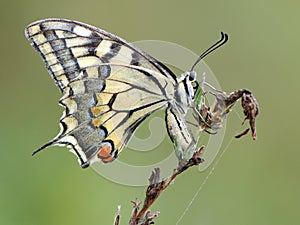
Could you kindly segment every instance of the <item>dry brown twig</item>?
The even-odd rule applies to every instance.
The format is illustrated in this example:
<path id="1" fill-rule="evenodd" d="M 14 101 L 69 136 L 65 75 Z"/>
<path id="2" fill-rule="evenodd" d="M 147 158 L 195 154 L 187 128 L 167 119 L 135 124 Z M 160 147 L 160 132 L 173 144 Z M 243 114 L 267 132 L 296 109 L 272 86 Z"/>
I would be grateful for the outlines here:
<path id="1" fill-rule="evenodd" d="M 147 225 L 154 224 L 153 219 L 158 216 L 159 212 L 151 213 L 149 209 L 151 206 L 160 195 L 174 180 L 177 176 L 189 168 L 200 164 L 204 160 L 200 156 L 205 148 L 204 146 L 201 146 L 199 150 L 195 152 L 188 162 L 174 171 L 174 172 L 169 178 L 160 181 L 160 168 L 155 168 L 151 175 L 149 179 L 149 186 L 147 187 L 146 194 L 142 208 L 139 212 L 139 207 L 141 202 L 137 200 L 133 201 L 134 207 L 129 223 L 129 225 Z M 118 207 L 118 212 L 115 221 L 114 225 L 119 225 L 120 217 L 120 212 Z"/>

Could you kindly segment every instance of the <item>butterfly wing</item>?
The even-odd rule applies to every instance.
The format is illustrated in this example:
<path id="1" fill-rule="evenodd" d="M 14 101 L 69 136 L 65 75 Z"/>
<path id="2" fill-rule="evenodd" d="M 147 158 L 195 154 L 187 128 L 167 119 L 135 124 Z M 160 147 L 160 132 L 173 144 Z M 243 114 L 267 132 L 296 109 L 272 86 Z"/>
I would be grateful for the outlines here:
<path id="1" fill-rule="evenodd" d="M 47 19 L 30 24 L 25 31 L 26 37 L 30 40 L 32 45 L 41 55 L 49 72 L 57 85 L 64 95 L 60 100 L 60 104 L 65 107 L 65 111 L 60 121 L 61 131 L 57 137 L 37 150 L 38 151 L 50 145 L 67 145 L 77 156 L 83 168 L 100 159 L 106 163 L 116 158 L 128 141 L 136 128 L 146 117 L 154 111 L 165 107 L 172 100 L 176 83 L 176 76 L 164 65 L 150 56 L 118 37 L 100 29 L 74 21 L 58 19 Z"/>

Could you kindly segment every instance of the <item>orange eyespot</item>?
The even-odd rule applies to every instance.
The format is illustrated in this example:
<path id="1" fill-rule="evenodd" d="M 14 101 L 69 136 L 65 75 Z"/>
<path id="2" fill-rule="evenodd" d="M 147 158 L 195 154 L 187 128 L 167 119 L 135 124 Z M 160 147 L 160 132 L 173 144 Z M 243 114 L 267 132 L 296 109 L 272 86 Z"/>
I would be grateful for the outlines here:
<path id="1" fill-rule="evenodd" d="M 93 126 L 98 127 L 102 124 L 101 123 L 100 119 L 94 119 L 92 122 Z"/>
<path id="2" fill-rule="evenodd" d="M 98 153 L 98 157 L 105 163 L 106 163 L 110 162 L 114 160 L 114 158 L 111 154 L 112 150 L 112 147 L 110 143 L 104 143 L 106 142 L 102 143 L 102 146 Z"/>
<path id="3" fill-rule="evenodd" d="M 109 157 L 110 155 L 111 150 L 111 146 L 108 144 L 103 143 L 101 148 L 98 153 L 98 157 L 102 159 L 105 158 Z"/>
<path id="4" fill-rule="evenodd" d="M 92 110 L 91 111 L 93 115 L 99 115 L 100 114 L 100 110 L 99 107 L 94 107 L 90 109 Z"/>
<path id="5" fill-rule="evenodd" d="M 114 159 L 112 155 L 111 154 L 108 158 L 104 158 L 101 160 L 105 163 L 107 163 L 113 161 Z"/>

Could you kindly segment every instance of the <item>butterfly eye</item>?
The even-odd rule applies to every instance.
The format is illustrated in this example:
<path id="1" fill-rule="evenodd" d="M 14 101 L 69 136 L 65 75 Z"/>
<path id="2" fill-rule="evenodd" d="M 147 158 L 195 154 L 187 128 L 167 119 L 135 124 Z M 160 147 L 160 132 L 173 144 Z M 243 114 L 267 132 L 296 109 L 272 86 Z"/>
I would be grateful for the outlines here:
<path id="1" fill-rule="evenodd" d="M 189 74 L 189 81 L 194 81 L 196 78 L 196 72 L 195 71 L 191 71 Z"/>
<path id="2" fill-rule="evenodd" d="M 199 83 L 196 81 L 195 80 L 192 84 L 194 90 L 197 91 L 199 86 Z"/>

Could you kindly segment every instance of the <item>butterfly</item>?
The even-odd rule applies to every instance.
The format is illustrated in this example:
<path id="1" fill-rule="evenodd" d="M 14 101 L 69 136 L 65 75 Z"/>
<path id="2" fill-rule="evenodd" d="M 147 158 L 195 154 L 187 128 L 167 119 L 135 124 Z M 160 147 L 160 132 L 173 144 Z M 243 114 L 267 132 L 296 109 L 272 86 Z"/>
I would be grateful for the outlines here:
<path id="1" fill-rule="evenodd" d="M 83 23 L 64 19 L 46 19 L 29 24 L 25 30 L 25 34 L 34 49 L 39 52 L 46 65 L 48 71 L 63 95 L 59 102 L 65 109 L 60 121 L 60 132 L 56 137 L 38 149 L 33 154 L 49 146 L 59 145 L 66 146 L 77 156 L 81 167 L 85 168 L 97 161 L 110 162 L 117 158 L 128 142 L 136 129 L 149 115 L 158 110 L 165 110 L 165 116 L 167 131 L 174 145 L 177 156 L 182 160 L 187 160 L 186 153 L 194 152 L 198 142 L 189 129 L 185 117 L 188 110 L 192 109 L 199 120 L 199 126 L 209 126 L 207 118 L 202 118 L 202 103 L 203 95 L 194 70 L 195 65 L 205 56 L 223 44 L 228 40 L 228 34 L 222 33 L 221 39 L 201 55 L 190 70 L 177 77 L 167 66 L 119 37 L 103 30 Z"/>

